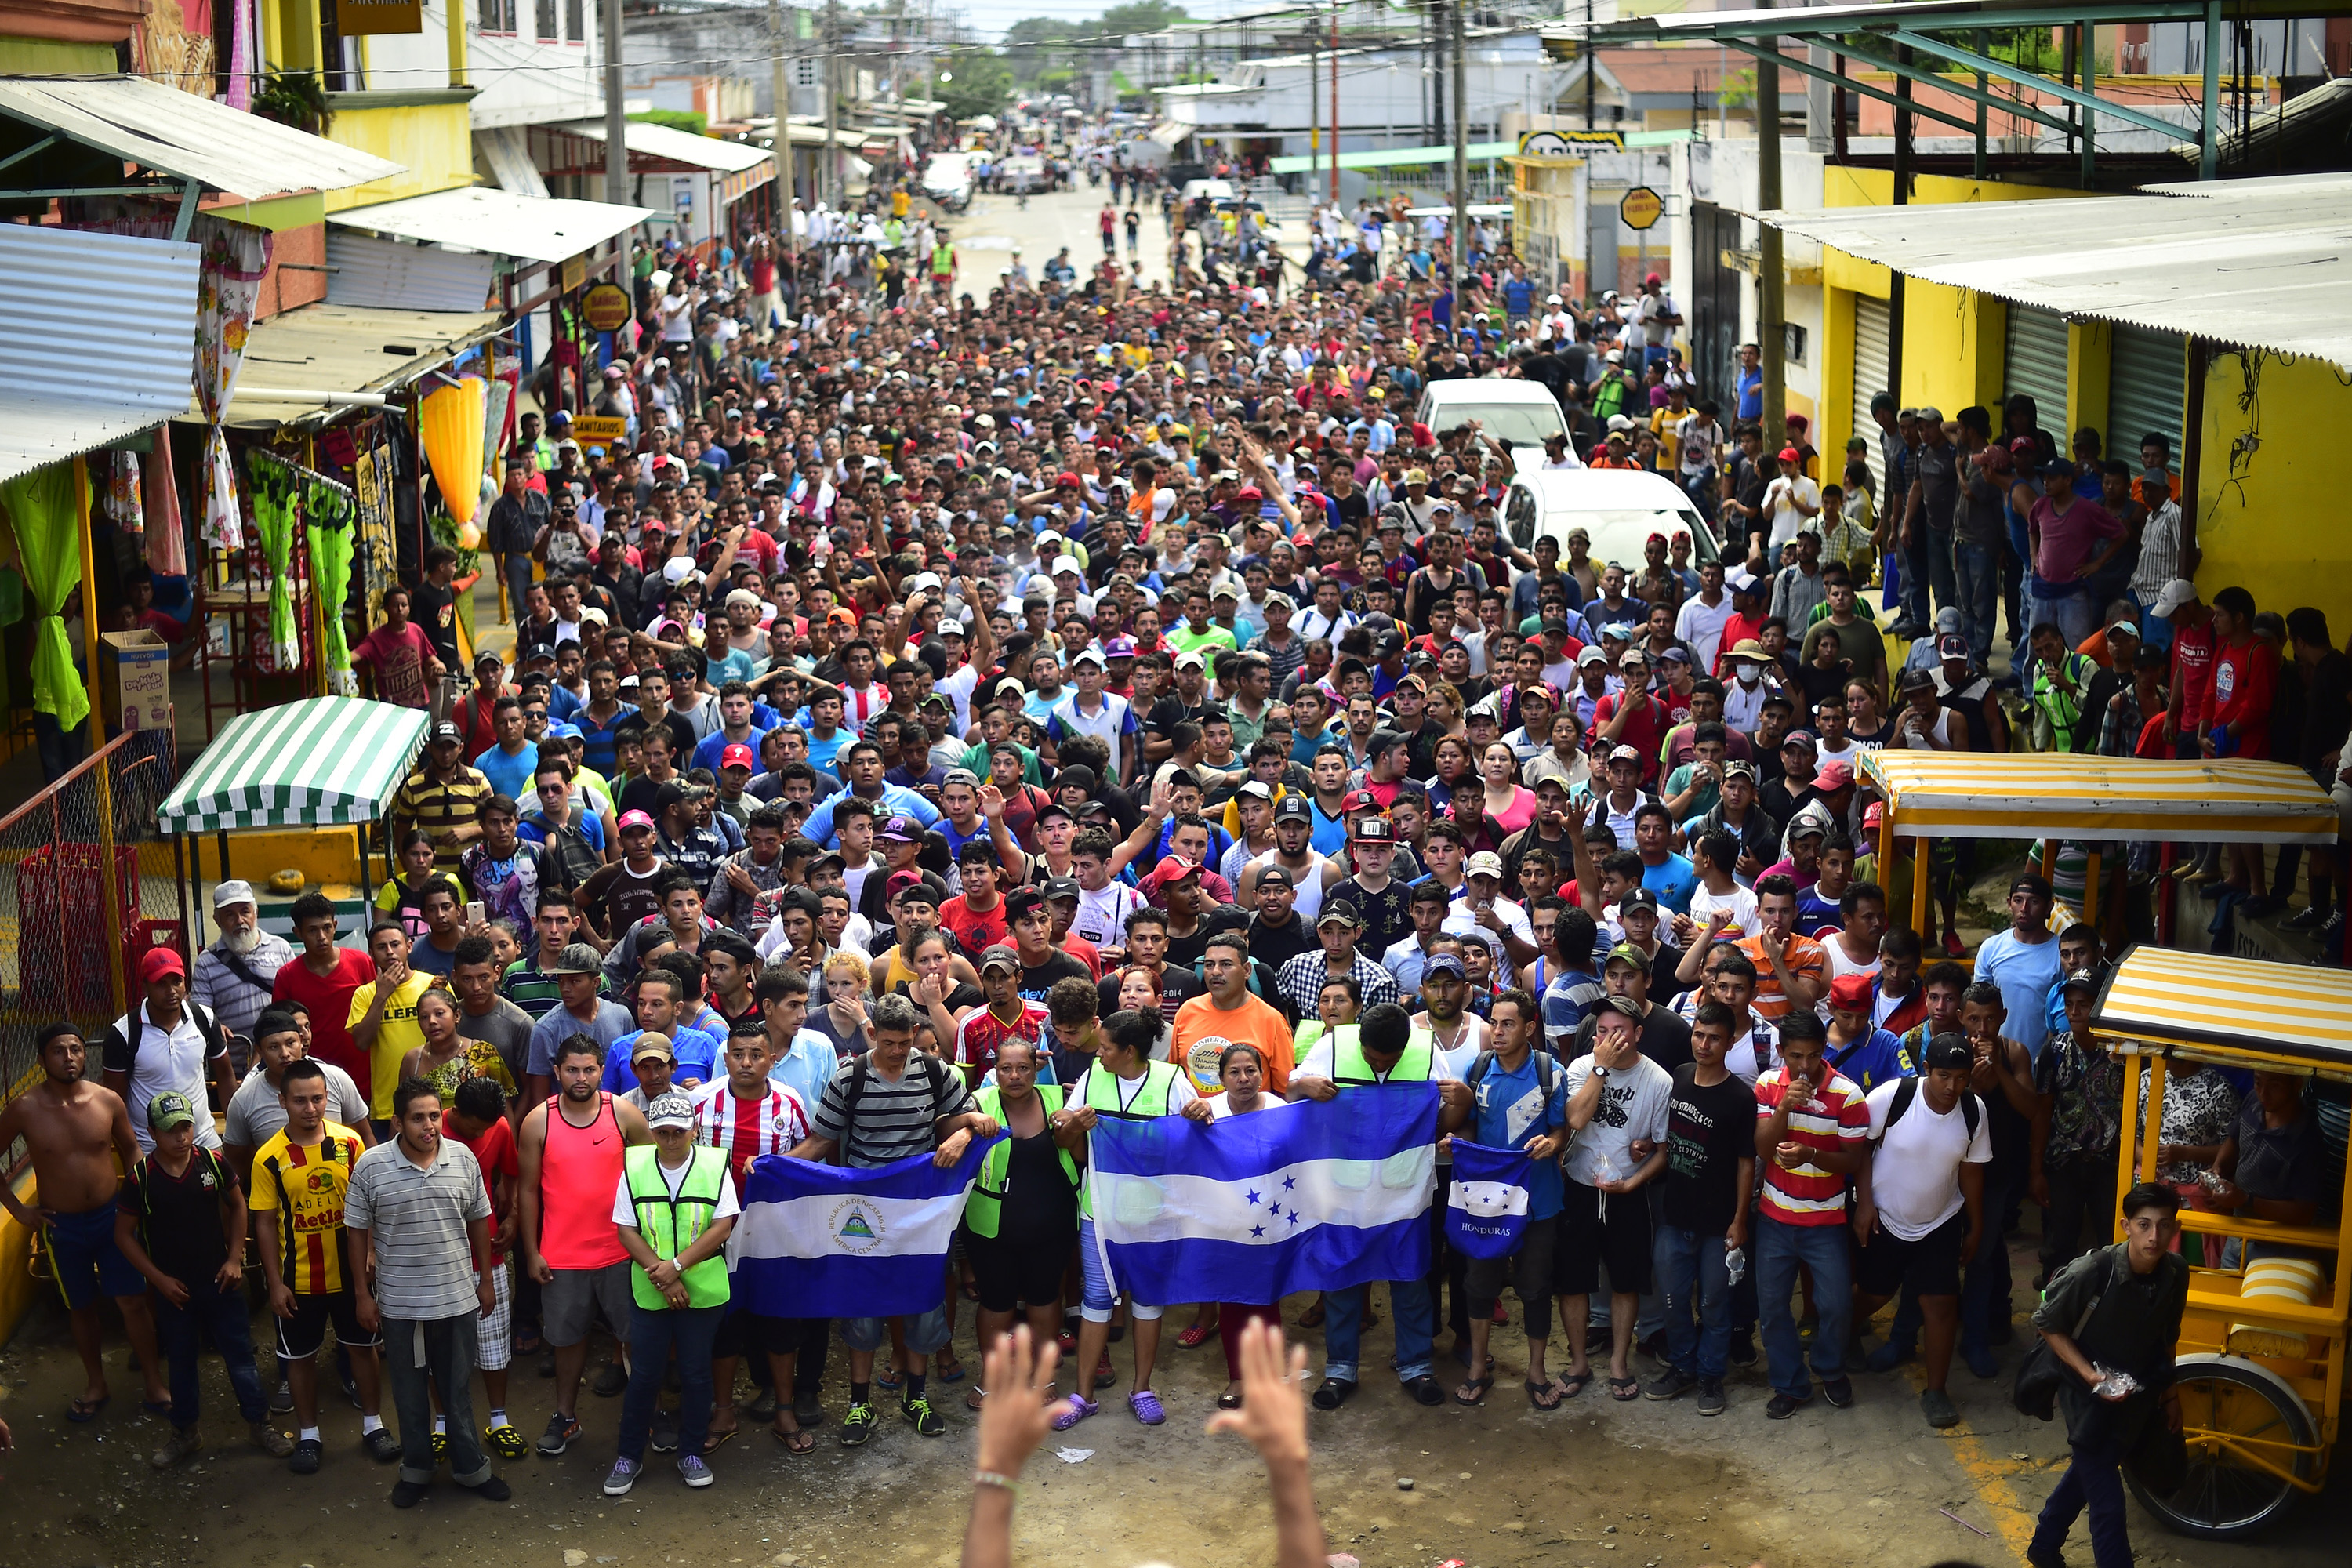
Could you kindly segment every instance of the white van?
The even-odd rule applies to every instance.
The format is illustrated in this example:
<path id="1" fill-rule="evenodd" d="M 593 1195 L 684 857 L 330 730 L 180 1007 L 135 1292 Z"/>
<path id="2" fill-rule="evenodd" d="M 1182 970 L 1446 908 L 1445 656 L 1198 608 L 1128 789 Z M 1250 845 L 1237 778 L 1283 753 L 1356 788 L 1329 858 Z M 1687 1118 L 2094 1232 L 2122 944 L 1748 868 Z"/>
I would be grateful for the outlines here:
<path id="1" fill-rule="evenodd" d="M 961 212 L 970 205 L 973 185 L 973 154 L 962 152 L 944 152 L 932 156 L 923 173 L 921 182 L 924 194 L 943 207 L 953 212 Z"/>
<path id="2" fill-rule="evenodd" d="M 1476 419 L 1483 433 L 1508 445 L 1516 467 L 1522 475 L 1538 471 L 1544 459 L 1543 442 L 1552 435 L 1567 435 L 1567 426 L 1557 397 L 1541 383 L 1515 378 L 1484 377 L 1432 382 L 1423 391 L 1414 417 L 1439 436 Z"/>
<path id="3" fill-rule="evenodd" d="M 1692 567 L 1720 557 L 1716 537 L 1693 500 L 1671 479 L 1639 469 L 1581 469 L 1522 471 L 1512 481 L 1503 500 L 1502 521 L 1506 535 L 1520 549 L 1531 549 L 1537 537 L 1549 536 L 1560 542 L 1562 559 L 1568 558 L 1567 535 L 1580 529 L 1590 538 L 1590 559 L 1596 563 L 1615 562 L 1637 570 L 1650 535 L 1686 533 L 1692 538 Z M 1476 385 L 1470 381 L 1444 385 Z"/>

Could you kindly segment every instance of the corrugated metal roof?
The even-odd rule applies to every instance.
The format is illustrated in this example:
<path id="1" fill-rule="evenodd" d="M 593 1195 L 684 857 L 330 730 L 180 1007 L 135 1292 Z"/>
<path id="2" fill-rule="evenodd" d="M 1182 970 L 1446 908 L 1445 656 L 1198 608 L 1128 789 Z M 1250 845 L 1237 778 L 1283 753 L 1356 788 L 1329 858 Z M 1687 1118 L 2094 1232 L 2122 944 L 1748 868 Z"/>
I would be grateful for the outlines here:
<path id="1" fill-rule="evenodd" d="M 476 150 L 487 163 L 499 187 L 520 195 L 545 197 L 550 195 L 541 174 L 530 156 L 526 127 L 478 128 L 473 134 Z"/>
<path id="2" fill-rule="evenodd" d="M 144 79 L 129 77 L 12 78 L 0 79 L 0 112 L 38 125 L 146 168 L 197 181 L 204 186 L 250 199 L 299 191 L 342 189 L 402 174 L 404 166 Z"/>
<path id="3" fill-rule="evenodd" d="M 488 302 L 496 268 L 496 257 L 487 252 L 462 252 L 331 231 L 327 237 L 330 304 L 436 311 L 478 311 Z"/>
<path id="4" fill-rule="evenodd" d="M 655 216 L 652 209 L 587 201 L 528 196 L 492 187 L 463 187 L 330 214 L 329 224 L 404 238 L 553 263 L 582 254 Z"/>
<path id="5" fill-rule="evenodd" d="M 2093 203 L 2011 205 L 1996 216 L 1980 204 L 1766 213 L 1766 222 L 1910 276 L 2084 318 L 2095 318 L 2314 357 L 2352 369 L 2352 175 L 2322 175 L 2151 187 L 2168 194 L 2098 198 Z"/>
<path id="6" fill-rule="evenodd" d="M 625 128 L 625 144 L 630 152 L 724 173 L 740 173 L 772 158 L 771 152 L 746 144 L 696 134 L 649 122 L 630 121 Z M 603 121 L 583 121 L 560 127 L 566 133 L 602 144 L 606 137 Z"/>
<path id="7" fill-rule="evenodd" d="M 200 252 L 195 244 L 8 223 L 0 232 L 0 339 L 41 348 L 17 356 L 0 390 L 0 479 L 109 444 L 177 416 L 191 394 Z M 73 300 L 73 310 L 58 310 L 60 300 Z"/>
<path id="8" fill-rule="evenodd" d="M 273 426 L 319 416 L 335 406 L 324 398 L 292 399 L 246 392 L 245 386 L 325 393 L 390 392 L 499 332 L 503 319 L 497 311 L 430 311 L 328 304 L 307 305 L 257 323 L 251 331 L 238 389 L 228 407 L 226 423 L 239 427 Z"/>

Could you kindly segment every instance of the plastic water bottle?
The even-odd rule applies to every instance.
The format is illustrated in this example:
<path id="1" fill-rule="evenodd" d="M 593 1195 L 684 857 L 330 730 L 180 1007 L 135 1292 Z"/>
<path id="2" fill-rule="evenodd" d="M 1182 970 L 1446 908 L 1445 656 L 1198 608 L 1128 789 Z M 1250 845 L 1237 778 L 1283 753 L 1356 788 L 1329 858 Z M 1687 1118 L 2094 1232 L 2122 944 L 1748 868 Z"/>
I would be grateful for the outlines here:
<path id="1" fill-rule="evenodd" d="M 1740 1283 L 1746 1272 L 1748 1261 L 1744 1248 L 1733 1247 L 1727 1250 L 1726 1260 L 1728 1284 L 1735 1287 Z"/>
<path id="2" fill-rule="evenodd" d="M 1596 1186 L 1615 1180 L 1615 1173 L 1612 1162 L 1604 1150 L 1597 1154 L 1593 1173 Z"/>

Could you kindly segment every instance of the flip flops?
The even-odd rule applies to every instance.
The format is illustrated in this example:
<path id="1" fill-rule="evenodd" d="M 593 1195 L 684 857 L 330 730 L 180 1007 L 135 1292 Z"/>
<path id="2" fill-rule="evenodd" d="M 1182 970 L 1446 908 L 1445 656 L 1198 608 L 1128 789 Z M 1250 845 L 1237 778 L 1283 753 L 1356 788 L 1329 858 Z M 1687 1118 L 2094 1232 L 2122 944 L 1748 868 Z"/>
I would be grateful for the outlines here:
<path id="1" fill-rule="evenodd" d="M 70 1400 L 68 1415 L 68 1421 L 77 1424 L 88 1423 L 95 1419 L 110 1402 L 110 1394 L 100 1397 L 93 1402 L 79 1395 Z"/>
<path id="2" fill-rule="evenodd" d="M 1538 1411 L 1558 1410 L 1565 1397 L 1558 1383 L 1549 1381 L 1542 1383 L 1528 1380 L 1523 1382 L 1523 1387 L 1532 1406 Z M 1550 1397 L 1547 1403 L 1546 1394 Z"/>
<path id="3" fill-rule="evenodd" d="M 1594 1374 L 1589 1371 L 1581 1373 L 1572 1373 L 1559 1380 L 1558 1384 L 1563 1400 L 1576 1398 L 1594 1381 Z"/>
<path id="4" fill-rule="evenodd" d="M 803 1456 L 813 1452 L 815 1443 L 814 1435 L 803 1429 L 794 1429 L 789 1432 L 778 1426 L 771 1426 L 770 1430 L 772 1435 L 788 1453 L 796 1456 Z"/>
<path id="5" fill-rule="evenodd" d="M 1607 1380 L 1612 1399 L 1620 1402 L 1628 1402 L 1640 1398 L 1641 1390 L 1638 1380 L 1632 1377 L 1622 1378 L 1612 1377 Z"/>
<path id="6" fill-rule="evenodd" d="M 1461 1405 L 1474 1406 L 1483 1405 L 1487 1393 L 1492 1389 L 1495 1380 L 1492 1375 L 1466 1379 L 1454 1392 L 1454 1400 Z"/>

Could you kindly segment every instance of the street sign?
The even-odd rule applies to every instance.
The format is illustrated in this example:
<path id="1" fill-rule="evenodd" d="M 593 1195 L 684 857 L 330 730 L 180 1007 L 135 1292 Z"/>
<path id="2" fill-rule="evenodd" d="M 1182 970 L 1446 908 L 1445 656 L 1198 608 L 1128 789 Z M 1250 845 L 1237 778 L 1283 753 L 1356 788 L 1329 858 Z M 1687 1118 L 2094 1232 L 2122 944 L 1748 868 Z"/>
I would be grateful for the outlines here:
<path id="1" fill-rule="evenodd" d="M 608 446 L 625 439 L 627 421 L 620 417 L 575 416 L 572 423 L 572 436 L 584 446 L 594 445 Z"/>
<path id="2" fill-rule="evenodd" d="M 412 35 L 423 32 L 423 0 L 339 0 L 334 10 L 336 35 L 342 37 L 369 36 Z"/>
<path id="3" fill-rule="evenodd" d="M 1598 151 L 1622 151 L 1624 144 L 1622 132 L 1602 132 L 1539 130 L 1523 133 L 1518 149 L 1520 155 L 1529 157 L 1568 157 Z"/>
<path id="4" fill-rule="evenodd" d="M 561 265 L 561 289 L 567 293 L 577 292 L 586 281 L 586 257 L 583 253 L 565 259 Z"/>
<path id="5" fill-rule="evenodd" d="M 608 282 L 603 282 L 588 289 L 582 301 L 583 317 L 592 329 L 600 332 L 615 331 L 626 325 L 631 317 L 632 308 L 629 295 L 622 288 Z"/>
<path id="6" fill-rule="evenodd" d="M 1627 226 L 1635 230 L 1648 230 L 1655 225 L 1664 213 L 1664 203 L 1655 191 L 1646 186 L 1636 186 L 1627 191 L 1620 202 L 1621 218 Z"/>

